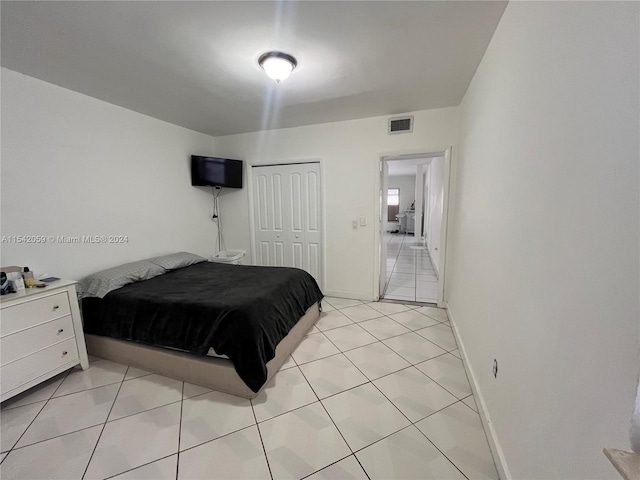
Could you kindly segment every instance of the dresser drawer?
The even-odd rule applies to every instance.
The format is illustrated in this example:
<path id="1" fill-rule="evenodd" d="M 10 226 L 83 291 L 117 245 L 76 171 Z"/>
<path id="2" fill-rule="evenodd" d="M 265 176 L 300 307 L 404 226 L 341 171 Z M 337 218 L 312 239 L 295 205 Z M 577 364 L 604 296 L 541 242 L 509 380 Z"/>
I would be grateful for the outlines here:
<path id="1" fill-rule="evenodd" d="M 78 353 L 75 338 L 71 338 L 62 342 L 6 365 L 0 366 L 0 387 L 3 393 L 14 389 L 46 373 L 73 361 L 78 359 Z"/>
<path id="2" fill-rule="evenodd" d="M 70 304 L 67 292 L 62 292 L 53 295 L 45 296 L 33 300 L 3 308 L 0 314 L 2 318 L 2 323 L 0 333 L 2 337 L 39 324 L 61 317 L 66 316 L 70 314 Z"/>
<path id="3" fill-rule="evenodd" d="M 10 335 L 5 336 L 0 339 L 0 364 L 4 365 L 41 350 L 61 341 L 74 337 L 74 332 L 71 314 L 66 316 Z"/>

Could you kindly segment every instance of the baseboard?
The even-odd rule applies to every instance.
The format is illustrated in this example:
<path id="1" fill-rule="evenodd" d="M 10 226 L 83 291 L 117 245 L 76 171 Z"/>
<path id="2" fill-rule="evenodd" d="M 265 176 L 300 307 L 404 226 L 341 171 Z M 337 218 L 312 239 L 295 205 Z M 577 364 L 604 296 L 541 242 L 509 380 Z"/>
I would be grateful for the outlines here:
<path id="1" fill-rule="evenodd" d="M 512 480 L 505 456 L 498 438 L 497 434 L 494 430 L 490 415 L 478 384 L 472 367 L 467 360 L 467 357 L 463 340 L 459 334 L 456 324 L 448 304 L 446 304 L 446 308 L 453 331 L 462 359 L 474 396 L 487 437 L 490 449 L 495 462 L 500 480 Z"/>
<path id="2" fill-rule="evenodd" d="M 341 298 L 358 300 L 363 301 L 368 301 L 370 302 L 375 300 L 374 298 L 370 298 L 356 293 L 350 292 L 336 291 L 324 290 L 323 292 L 325 296 Z"/>

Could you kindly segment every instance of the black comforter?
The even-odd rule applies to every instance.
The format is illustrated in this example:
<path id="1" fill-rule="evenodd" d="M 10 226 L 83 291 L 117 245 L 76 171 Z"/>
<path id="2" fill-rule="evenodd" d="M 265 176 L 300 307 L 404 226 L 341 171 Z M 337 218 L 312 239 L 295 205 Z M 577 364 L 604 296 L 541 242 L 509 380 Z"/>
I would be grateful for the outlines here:
<path id="1" fill-rule="evenodd" d="M 241 379 L 256 393 L 267 379 L 266 363 L 275 356 L 275 348 L 310 306 L 324 297 L 313 277 L 303 270 L 293 268 L 242 266 L 204 262 L 170 272 L 152 279 L 127 285 L 109 293 L 103 298 L 86 298 L 82 300 L 85 332 L 157 346 L 169 347 L 205 355 L 212 346 L 218 354 L 228 355 Z"/>

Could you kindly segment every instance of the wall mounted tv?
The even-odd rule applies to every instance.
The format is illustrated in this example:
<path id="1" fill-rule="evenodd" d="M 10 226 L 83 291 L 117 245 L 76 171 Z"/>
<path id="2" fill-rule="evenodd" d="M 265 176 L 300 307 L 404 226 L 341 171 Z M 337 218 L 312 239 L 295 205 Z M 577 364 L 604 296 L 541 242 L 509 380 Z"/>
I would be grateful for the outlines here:
<path id="1" fill-rule="evenodd" d="M 212 186 L 232 188 L 242 188 L 243 180 L 243 162 L 240 160 L 227 159 L 214 157 L 199 156 L 191 155 L 191 182 L 193 186 Z"/>

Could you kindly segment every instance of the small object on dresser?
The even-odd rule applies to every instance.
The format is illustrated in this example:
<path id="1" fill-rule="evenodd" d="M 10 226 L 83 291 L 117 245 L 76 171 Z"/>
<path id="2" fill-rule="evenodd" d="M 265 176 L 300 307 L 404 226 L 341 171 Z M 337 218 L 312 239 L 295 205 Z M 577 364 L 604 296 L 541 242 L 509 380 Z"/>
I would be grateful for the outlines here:
<path id="1" fill-rule="evenodd" d="M 0 272 L 0 285 L 1 287 L 0 294 L 3 295 L 10 293 L 9 287 L 9 283 L 7 275 L 5 272 Z"/>
<path id="2" fill-rule="evenodd" d="M 46 286 L 43 283 L 35 279 L 33 273 L 28 267 L 24 267 L 23 271 L 22 276 L 24 283 L 27 288 L 39 287 Z"/>
<path id="3" fill-rule="evenodd" d="M 40 281 L 42 282 L 49 283 L 60 280 L 60 278 L 56 277 L 48 277 L 44 278 L 41 278 Z"/>
<path id="4" fill-rule="evenodd" d="M 7 275 L 9 281 L 10 291 L 15 292 L 21 291 L 25 289 L 25 285 L 22 276 L 21 272 L 8 272 Z"/>
<path id="5" fill-rule="evenodd" d="M 34 279 L 33 271 L 32 273 L 29 268 L 30 267 L 24 267 L 22 274 L 22 277 L 26 284 L 27 279 Z"/>
<path id="6" fill-rule="evenodd" d="M 25 279 L 25 284 L 27 288 L 32 288 L 36 287 L 41 288 L 48 286 L 44 283 L 36 280 L 37 279 L 32 278 L 29 278 Z"/>

